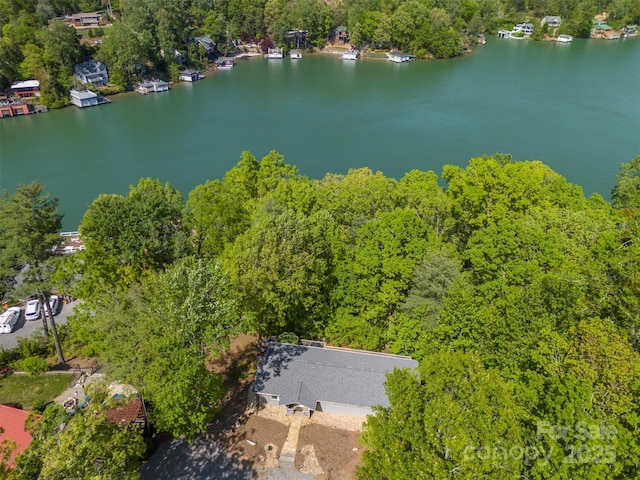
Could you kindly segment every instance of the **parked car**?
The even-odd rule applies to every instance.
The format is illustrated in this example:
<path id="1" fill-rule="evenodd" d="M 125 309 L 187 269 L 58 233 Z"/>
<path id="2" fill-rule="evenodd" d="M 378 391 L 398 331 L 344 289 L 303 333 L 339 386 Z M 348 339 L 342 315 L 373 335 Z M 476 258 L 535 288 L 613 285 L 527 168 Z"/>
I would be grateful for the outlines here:
<path id="1" fill-rule="evenodd" d="M 40 319 L 41 313 L 41 308 L 40 301 L 36 299 L 32 299 L 27 302 L 25 310 L 25 320 L 36 320 Z"/>
<path id="2" fill-rule="evenodd" d="M 60 297 L 57 295 L 51 295 L 49 299 L 49 307 L 51 312 L 54 316 L 58 314 L 58 310 L 60 305 Z"/>
<path id="3" fill-rule="evenodd" d="M 21 313 L 21 309 L 18 307 L 10 307 L 0 315 L 0 333 L 11 333 L 16 325 Z"/>

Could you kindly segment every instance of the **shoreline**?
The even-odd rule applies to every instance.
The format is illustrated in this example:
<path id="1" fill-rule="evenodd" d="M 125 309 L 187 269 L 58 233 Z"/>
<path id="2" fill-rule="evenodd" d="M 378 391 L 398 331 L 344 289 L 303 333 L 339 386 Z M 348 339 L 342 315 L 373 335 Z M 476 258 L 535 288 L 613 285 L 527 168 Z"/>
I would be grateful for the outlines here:
<path id="1" fill-rule="evenodd" d="M 330 45 L 320 49 L 315 48 L 310 51 L 303 50 L 305 56 L 308 55 L 312 56 L 321 55 L 338 56 L 349 50 L 350 46 Z M 362 54 L 358 60 L 370 60 L 374 61 L 387 60 L 391 51 L 380 51 L 370 50 L 366 49 L 361 50 Z M 416 58 L 416 60 L 425 60 L 429 61 L 438 60 L 451 60 L 455 58 L 468 56 L 473 54 L 477 48 L 488 48 L 482 44 L 474 44 L 468 46 L 460 56 L 444 59 L 436 59 L 432 57 Z M 265 58 L 263 53 L 255 52 L 243 52 L 236 55 L 232 58 L 239 60 L 250 60 L 256 58 Z M 509 38 L 503 40 L 525 40 L 543 43 L 548 43 L 552 44 L 557 43 L 557 37 L 550 36 L 546 36 L 539 40 L 534 40 L 529 37 L 517 38 Z M 120 92 L 106 93 L 99 93 L 106 97 L 123 96 L 130 96 L 127 94 L 140 94 L 134 89 Z M 73 103 L 57 109 L 47 109 L 37 104 L 33 113 L 42 113 L 54 110 L 60 110 L 74 106 Z M 204 74 L 215 73 L 218 69 L 213 62 L 206 68 L 198 71 Z M 636 38 L 640 38 L 640 33 L 627 35 L 617 40 L 623 40 Z M 169 82 L 170 88 L 177 88 L 178 85 L 185 84 L 190 84 L 193 82 L 179 82 Z M 588 37 L 573 40 L 613 40 L 608 38 L 601 38 Z M 16 116 L 31 116 L 29 115 L 15 115 L 6 117 L 12 118 Z M 370 56 L 371 52 L 380 56 Z M 205 78 L 198 81 L 205 80 L 210 75 L 205 75 Z"/>

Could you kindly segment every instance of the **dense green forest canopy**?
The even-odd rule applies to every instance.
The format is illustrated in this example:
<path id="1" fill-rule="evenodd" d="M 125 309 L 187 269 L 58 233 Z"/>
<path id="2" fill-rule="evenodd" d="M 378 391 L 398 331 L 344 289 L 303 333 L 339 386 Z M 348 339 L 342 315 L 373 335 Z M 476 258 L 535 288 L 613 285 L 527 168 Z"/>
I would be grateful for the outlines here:
<path id="1" fill-rule="evenodd" d="M 303 176 L 276 151 L 259 160 L 246 151 L 221 180 L 209 180 L 191 191 L 186 200 L 172 186 L 147 178 L 132 186 L 127 195 L 100 195 L 87 210 L 80 227 L 87 249 L 54 266 L 51 278 L 84 300 L 68 331 L 69 342 L 85 354 L 98 356 L 113 376 L 138 388 L 151 403 L 150 417 L 161 430 L 190 436 L 202 431 L 223 391 L 220 379 L 207 370 L 207 360 L 220 354 L 230 337 L 241 331 L 273 336 L 287 332 L 302 338 L 325 339 L 331 344 L 408 355 L 420 361 L 418 372 L 396 372 L 388 377 L 389 408 L 379 408 L 368 421 L 363 439 L 367 447 L 359 474 L 362 479 L 391 478 L 640 478 L 640 423 L 640 200 L 640 156 L 622 166 L 613 187 L 612 204 L 595 194 L 587 199 L 580 189 L 539 161 L 515 161 L 505 153 L 471 159 L 466 167 L 444 166 L 442 174 L 414 170 L 397 180 L 363 167 L 314 181 Z M 30 202 L 57 218 L 41 189 L 30 187 L 36 194 Z M 1 224 L 0 241 L 6 243 L 12 223 Z M 2 209 L 13 208 L 12 196 L 5 194 Z"/>
<path id="2" fill-rule="evenodd" d="M 337 25 L 348 26 L 350 44 L 384 49 L 395 48 L 423 57 L 448 58 L 462 54 L 466 45 L 473 43 L 476 34 L 493 32 L 526 20 L 532 21 L 535 28 L 533 39 L 550 32 L 540 21 L 546 15 L 561 15 L 562 22 L 557 32 L 587 37 L 595 14 L 606 12 L 613 27 L 640 22 L 640 0 L 574 0 L 566 2 L 543 0 L 532 2 L 521 0 L 350 0 L 326 2 L 322 0 L 141 0 L 0 0 L 0 89 L 6 89 L 14 80 L 36 78 L 41 82 L 42 101 L 46 106 L 57 107 L 66 105 L 68 89 L 74 85 L 72 70 L 74 63 L 93 57 L 105 63 L 113 85 L 120 88 L 129 87 L 145 68 L 165 70 L 172 79 L 177 77 L 178 63 L 172 52 L 178 51 L 192 66 L 199 66 L 208 53 L 192 39 L 197 36 L 208 35 L 217 43 L 218 51 L 226 54 L 236 48 L 235 39 L 258 42 L 265 48 L 277 44 L 286 48 L 301 40 L 289 32 L 307 31 L 301 46 L 322 46 L 331 38 Z M 76 29 L 63 23 L 64 16 L 77 12 L 89 12 L 100 8 L 105 19 L 105 27 Z"/>

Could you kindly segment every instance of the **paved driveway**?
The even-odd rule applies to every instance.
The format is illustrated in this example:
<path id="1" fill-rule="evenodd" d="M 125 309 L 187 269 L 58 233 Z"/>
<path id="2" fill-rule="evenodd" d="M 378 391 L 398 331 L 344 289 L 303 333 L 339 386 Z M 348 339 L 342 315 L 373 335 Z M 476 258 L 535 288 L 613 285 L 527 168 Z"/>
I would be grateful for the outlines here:
<path id="1" fill-rule="evenodd" d="M 8 350 L 14 348 L 18 345 L 18 338 L 30 337 L 38 331 L 41 336 L 43 333 L 43 324 L 42 319 L 33 321 L 25 321 L 23 308 L 21 315 L 13 332 L 9 334 L 0 334 L 0 347 Z M 59 314 L 54 317 L 56 325 L 63 325 L 67 323 L 67 317 L 73 313 L 73 308 L 78 304 L 78 300 L 69 304 L 63 304 Z"/>
<path id="2" fill-rule="evenodd" d="M 282 462 L 274 468 L 254 469 L 250 461 L 237 455 L 226 453 L 209 433 L 197 436 L 192 442 L 178 439 L 169 440 L 161 444 L 147 462 L 141 468 L 141 480 L 245 480 L 249 479 L 272 480 L 313 480 L 314 476 L 298 472 L 290 462 Z"/>
<path id="3" fill-rule="evenodd" d="M 238 456 L 225 454 L 210 435 L 203 435 L 196 437 L 191 443 L 184 440 L 174 439 L 162 443 L 148 461 L 141 469 L 141 480 L 241 480 L 257 478 L 257 474 L 248 462 Z"/>

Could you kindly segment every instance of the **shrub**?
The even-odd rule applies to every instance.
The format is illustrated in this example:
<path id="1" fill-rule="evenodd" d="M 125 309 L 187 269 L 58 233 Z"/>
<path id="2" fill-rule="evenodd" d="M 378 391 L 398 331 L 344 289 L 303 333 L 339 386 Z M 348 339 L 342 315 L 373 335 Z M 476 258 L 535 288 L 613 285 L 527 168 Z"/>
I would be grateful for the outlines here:
<path id="1" fill-rule="evenodd" d="M 10 364 L 18 358 L 17 353 L 13 350 L 6 350 L 4 347 L 0 346 L 0 367 L 6 366 Z"/>
<path id="2" fill-rule="evenodd" d="M 294 344 L 294 345 L 298 344 L 299 338 L 298 336 L 293 333 L 289 332 L 284 332 L 278 336 L 278 341 L 282 343 Z"/>
<path id="3" fill-rule="evenodd" d="M 14 363 L 14 368 L 17 370 L 24 371 L 33 376 L 41 374 L 45 372 L 49 369 L 49 365 L 43 358 L 39 357 L 29 357 L 22 360 L 18 361 Z"/>
<path id="4" fill-rule="evenodd" d="M 17 352 L 20 358 L 25 358 L 43 355 L 48 353 L 47 348 L 47 339 L 37 333 L 29 338 L 19 338 L 18 343 Z"/>

